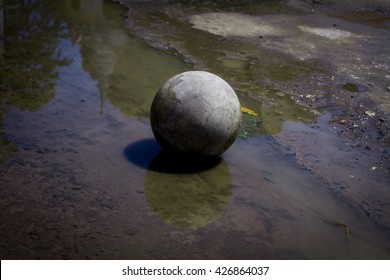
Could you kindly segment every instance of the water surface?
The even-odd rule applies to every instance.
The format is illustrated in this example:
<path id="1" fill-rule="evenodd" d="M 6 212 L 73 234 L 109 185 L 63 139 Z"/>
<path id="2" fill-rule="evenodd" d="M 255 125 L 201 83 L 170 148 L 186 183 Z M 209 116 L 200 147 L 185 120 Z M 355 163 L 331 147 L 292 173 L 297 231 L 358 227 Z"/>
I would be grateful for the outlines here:
<path id="1" fill-rule="evenodd" d="M 351 206 L 330 192 L 327 183 L 300 166 L 291 154 L 272 137 L 265 134 L 238 139 L 220 160 L 207 164 L 188 161 L 176 161 L 165 155 L 153 138 L 148 117 L 151 102 L 156 91 L 171 76 L 192 68 L 177 57 L 151 48 L 130 34 L 123 26 L 121 7 L 107 1 L 43 1 L 4 1 L 4 45 L 1 50 L 1 106 L 0 225 L 0 254 L 2 259 L 294 259 L 320 259 L 389 258 L 389 242 L 384 231 L 375 226 L 370 220 L 360 216 Z M 243 61 L 225 60 L 224 65 L 241 71 L 246 66 Z M 278 103 L 287 110 L 293 106 L 285 96 L 280 95 Z"/>

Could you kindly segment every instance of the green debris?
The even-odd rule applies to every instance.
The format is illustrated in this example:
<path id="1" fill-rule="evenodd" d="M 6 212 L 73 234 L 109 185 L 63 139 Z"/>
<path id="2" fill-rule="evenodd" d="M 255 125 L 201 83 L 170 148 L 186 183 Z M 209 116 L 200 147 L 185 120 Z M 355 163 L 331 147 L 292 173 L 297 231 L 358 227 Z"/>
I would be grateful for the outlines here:
<path id="1" fill-rule="evenodd" d="M 244 114 L 243 115 L 243 123 L 240 131 L 239 132 L 238 137 L 241 138 L 246 139 L 251 137 L 257 134 L 261 134 L 262 123 L 262 119 L 261 116 L 246 113 Z"/>

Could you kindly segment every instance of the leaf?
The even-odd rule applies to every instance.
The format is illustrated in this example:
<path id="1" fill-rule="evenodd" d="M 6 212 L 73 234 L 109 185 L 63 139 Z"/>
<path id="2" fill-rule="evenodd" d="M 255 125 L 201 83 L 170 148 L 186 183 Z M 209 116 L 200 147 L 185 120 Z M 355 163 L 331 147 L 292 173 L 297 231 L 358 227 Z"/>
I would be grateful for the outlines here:
<path id="1" fill-rule="evenodd" d="M 241 107 L 241 111 L 244 113 L 254 116 L 258 116 L 258 114 L 254 111 L 250 109 L 245 107 Z"/>

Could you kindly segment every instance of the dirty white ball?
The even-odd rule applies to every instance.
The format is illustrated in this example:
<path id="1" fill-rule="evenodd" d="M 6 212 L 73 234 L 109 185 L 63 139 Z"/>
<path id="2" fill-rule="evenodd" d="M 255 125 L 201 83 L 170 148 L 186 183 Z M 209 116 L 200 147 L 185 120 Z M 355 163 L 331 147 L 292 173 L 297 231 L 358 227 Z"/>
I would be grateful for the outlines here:
<path id="1" fill-rule="evenodd" d="M 168 80 L 160 89 L 157 93 L 152 103 L 150 116 L 152 129 L 156 139 L 163 148 L 185 155 L 196 156 L 218 156 L 227 150 L 236 139 L 241 122 L 241 107 L 237 95 L 229 84 L 221 78 L 211 73 L 202 71 L 188 71 L 177 75 Z"/>

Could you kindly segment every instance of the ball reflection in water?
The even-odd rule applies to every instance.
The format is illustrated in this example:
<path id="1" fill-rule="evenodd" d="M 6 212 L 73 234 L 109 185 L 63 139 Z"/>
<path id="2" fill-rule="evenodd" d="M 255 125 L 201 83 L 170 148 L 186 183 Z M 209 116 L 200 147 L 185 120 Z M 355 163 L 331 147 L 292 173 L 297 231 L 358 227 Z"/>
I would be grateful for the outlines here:
<path id="1" fill-rule="evenodd" d="M 203 162 L 197 162 L 193 159 L 173 158 L 167 153 L 162 152 L 153 159 L 145 179 L 145 193 L 147 201 L 150 207 L 158 217 L 168 224 L 182 229 L 187 228 L 193 229 L 203 227 L 215 221 L 222 213 L 227 206 L 230 200 L 232 192 L 232 178 L 227 164 L 221 158 L 212 162 L 208 161 L 208 165 Z"/>

